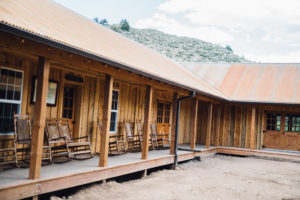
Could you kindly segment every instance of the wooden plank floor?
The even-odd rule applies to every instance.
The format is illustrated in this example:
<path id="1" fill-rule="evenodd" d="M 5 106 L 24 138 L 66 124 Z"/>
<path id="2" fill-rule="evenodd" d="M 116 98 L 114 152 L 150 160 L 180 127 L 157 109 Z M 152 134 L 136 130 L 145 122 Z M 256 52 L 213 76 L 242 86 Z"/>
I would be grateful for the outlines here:
<path id="1" fill-rule="evenodd" d="M 29 169 L 17 168 L 0 172 L 0 199 L 18 199 L 55 191 L 76 186 L 90 183 L 135 172 L 174 163 L 174 156 L 170 155 L 168 150 L 159 150 L 157 151 L 149 151 L 149 160 L 141 160 L 141 152 L 133 153 L 129 153 L 122 155 L 109 157 L 108 167 L 97 167 L 99 160 L 98 155 L 91 159 L 85 160 L 73 160 L 70 162 L 59 164 L 54 164 L 43 166 L 41 172 L 41 178 L 37 180 L 29 180 L 28 177 Z M 183 161 L 192 159 L 196 156 L 191 152 L 179 151 L 179 161 Z"/>
<path id="2" fill-rule="evenodd" d="M 41 178 L 37 180 L 29 180 L 28 175 L 29 169 L 24 169 L 18 168 L 1 172 L 0 173 L 0 199 L 18 199 L 51 192 L 77 186 L 99 181 L 127 174 L 165 165 L 172 164 L 174 161 L 174 156 L 169 154 L 169 150 L 161 150 L 157 151 L 149 151 L 149 160 L 141 160 L 141 152 L 133 153 L 129 153 L 122 155 L 109 157 L 108 167 L 97 167 L 99 160 L 99 156 L 86 160 L 74 160 L 70 162 L 61 164 L 53 164 L 42 167 Z M 178 161 L 185 161 L 193 159 L 197 157 L 204 158 L 208 155 L 213 155 L 217 153 L 232 155 L 252 156 L 260 158 L 275 159 L 285 160 L 300 163 L 300 153 L 281 152 L 266 150 L 256 150 L 250 151 L 249 149 L 226 147 L 214 147 L 207 149 L 202 145 L 197 145 L 195 149 L 200 151 L 178 151 Z M 182 147 L 188 149 L 188 146 L 184 145 L 179 145 Z"/>

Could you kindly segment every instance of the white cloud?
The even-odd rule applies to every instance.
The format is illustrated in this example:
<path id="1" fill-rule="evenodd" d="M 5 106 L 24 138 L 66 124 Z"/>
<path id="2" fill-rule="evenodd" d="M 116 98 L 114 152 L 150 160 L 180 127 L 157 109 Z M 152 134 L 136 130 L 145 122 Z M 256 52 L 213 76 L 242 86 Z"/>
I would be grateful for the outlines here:
<path id="1" fill-rule="evenodd" d="M 251 60 L 254 60 L 258 62 L 276 63 L 299 63 L 300 59 L 300 51 L 295 51 L 297 52 L 292 52 L 286 55 L 280 54 L 247 54 L 247 58 Z"/>
<path id="2" fill-rule="evenodd" d="M 196 38 L 222 45 L 229 44 L 233 49 L 235 53 L 244 55 L 248 59 L 256 61 L 281 62 L 300 62 L 300 58 L 299 54 L 300 48 L 300 0 L 206 0 L 169 0 L 158 7 L 160 14 L 155 14 L 150 18 L 137 21 L 134 26 L 138 28 L 154 28 L 167 33 Z"/>
<path id="3" fill-rule="evenodd" d="M 300 25 L 300 0 L 249 0 L 248 1 L 242 0 L 228 0 L 224 1 L 220 0 L 171 0 L 161 4 L 158 8 L 161 10 L 168 13 L 186 13 L 185 16 L 194 23 L 202 25 L 220 26 L 239 29 L 252 30 L 257 27 L 271 23 L 276 23 Z"/>
<path id="4" fill-rule="evenodd" d="M 161 14 L 156 14 L 151 18 L 149 18 L 142 20 L 137 21 L 134 25 L 134 27 L 139 28 L 152 28 L 165 32 L 165 33 L 174 34 L 181 36 L 191 37 L 203 40 L 221 44 L 226 44 L 232 41 L 233 41 L 233 37 L 229 34 L 225 32 L 214 27 L 208 26 L 203 26 L 193 27 L 181 24 L 176 21 L 176 20 L 168 18 L 165 15 Z"/>

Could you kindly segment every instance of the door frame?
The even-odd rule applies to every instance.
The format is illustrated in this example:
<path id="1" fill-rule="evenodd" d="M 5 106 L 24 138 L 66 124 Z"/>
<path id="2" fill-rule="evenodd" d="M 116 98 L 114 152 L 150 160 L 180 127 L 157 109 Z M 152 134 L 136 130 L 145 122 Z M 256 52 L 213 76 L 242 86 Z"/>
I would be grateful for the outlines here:
<path id="1" fill-rule="evenodd" d="M 293 132 L 285 131 L 285 126 L 286 122 L 285 117 L 286 119 L 286 115 L 293 114 L 300 115 L 300 113 L 295 112 L 281 111 L 274 111 L 266 110 L 264 113 L 264 119 L 263 144 L 263 148 L 267 148 L 283 150 L 288 150 L 300 151 L 300 132 Z M 280 131 L 276 131 L 267 130 L 267 115 L 268 113 L 275 114 L 280 114 L 281 118 Z M 269 145 L 269 147 L 265 146 L 264 145 L 266 140 L 268 136 L 265 134 L 269 134 L 271 136 L 269 137 L 276 135 L 279 137 L 280 143 L 279 148 L 275 148 L 278 146 L 276 146 L 273 147 Z M 298 150 L 297 149 L 293 149 L 287 148 L 287 146 L 286 142 L 288 139 L 288 137 L 296 137 L 293 139 L 296 139 L 299 146 Z"/>

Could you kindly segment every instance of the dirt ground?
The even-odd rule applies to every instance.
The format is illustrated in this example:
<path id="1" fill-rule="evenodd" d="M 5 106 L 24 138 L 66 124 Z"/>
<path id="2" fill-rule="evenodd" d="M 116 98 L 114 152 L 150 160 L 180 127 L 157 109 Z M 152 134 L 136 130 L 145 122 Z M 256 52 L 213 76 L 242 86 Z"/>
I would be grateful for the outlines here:
<path id="1" fill-rule="evenodd" d="M 92 186 L 81 190 L 73 196 L 69 196 L 68 199 L 93 199 L 106 200 L 110 199 L 117 200 L 124 200 L 141 199 L 145 200 L 156 199 L 168 200 L 219 199 L 273 199 L 300 199 L 300 163 L 283 162 L 250 158 L 244 158 L 224 156 L 217 156 L 203 161 L 193 161 L 180 165 L 177 170 L 165 170 L 159 171 L 141 179 L 122 183 L 112 182 Z M 50 199 L 60 199 L 55 196 Z"/>

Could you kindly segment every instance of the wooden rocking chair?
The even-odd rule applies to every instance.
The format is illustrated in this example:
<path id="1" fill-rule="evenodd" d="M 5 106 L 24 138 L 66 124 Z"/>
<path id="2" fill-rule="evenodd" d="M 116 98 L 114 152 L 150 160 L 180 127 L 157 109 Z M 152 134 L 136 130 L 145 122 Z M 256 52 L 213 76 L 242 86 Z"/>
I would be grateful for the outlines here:
<path id="1" fill-rule="evenodd" d="M 124 124 L 127 140 L 128 150 L 131 151 L 140 151 L 141 149 L 141 139 L 139 135 L 134 135 L 131 124 L 132 123 L 126 122 Z"/>
<path id="2" fill-rule="evenodd" d="M 68 119 L 64 119 L 58 118 L 53 120 L 56 121 L 59 132 L 59 136 L 62 138 L 66 138 L 65 139 L 67 143 L 67 148 L 69 152 L 69 157 L 75 159 L 80 159 L 80 160 L 84 159 L 88 159 L 93 157 L 92 154 L 89 136 L 84 136 L 76 138 L 72 137 L 71 131 Z"/>
<path id="3" fill-rule="evenodd" d="M 114 134 L 109 136 L 109 155 L 120 155 L 126 153 L 125 144 L 125 142 L 122 135 Z M 98 124 L 101 136 L 103 134 L 102 127 L 102 121 L 101 123 L 98 119 Z"/>
<path id="4" fill-rule="evenodd" d="M 152 144 L 154 144 L 156 148 L 163 148 L 161 149 L 169 148 L 170 144 L 168 137 L 165 136 L 167 135 L 162 134 L 158 134 L 157 129 L 157 125 L 154 123 L 153 125 L 152 123 L 150 127 L 151 131 L 151 136 Z"/>
<path id="5" fill-rule="evenodd" d="M 16 153 L 17 157 L 17 161 L 18 165 L 20 165 L 19 161 L 21 161 L 25 163 L 29 163 L 30 158 L 31 146 L 32 135 L 31 130 L 31 126 L 30 119 L 28 115 L 24 115 L 16 114 L 14 116 L 14 121 L 15 141 Z M 48 164 L 52 163 L 52 159 L 50 147 L 47 143 L 46 147 L 45 145 L 43 146 L 42 159 L 43 164 Z"/>
<path id="6" fill-rule="evenodd" d="M 144 133 L 143 128 L 141 123 L 140 121 L 136 123 L 137 128 L 137 132 L 140 138 L 141 144 L 143 144 L 143 131 Z M 151 134 L 149 140 L 150 146 L 149 144 L 149 149 L 155 149 L 155 145 L 153 145 L 151 137 Z"/>
<path id="7" fill-rule="evenodd" d="M 0 141 L 4 143 L 3 147 L 0 148 L 0 164 L 1 168 L 0 170 L 12 167 L 9 165 L 14 164 L 12 165 L 16 166 L 18 161 L 17 158 L 17 153 L 16 149 L 15 138 L 10 138 L 12 139 L 3 139 Z"/>
<path id="8" fill-rule="evenodd" d="M 65 137 L 61 137 L 59 132 L 58 125 L 59 123 L 55 120 L 51 119 L 47 119 L 46 122 L 46 134 L 48 141 L 49 145 L 51 149 L 52 158 L 55 163 L 59 163 L 66 162 L 71 160 L 70 157 L 69 150 L 67 145 L 67 141 Z"/>

